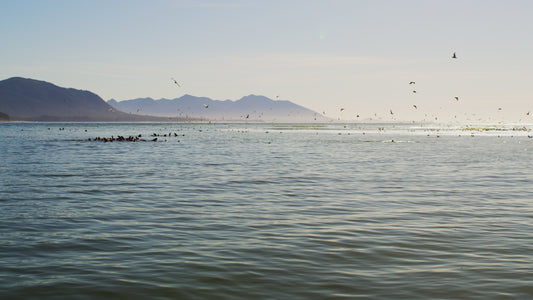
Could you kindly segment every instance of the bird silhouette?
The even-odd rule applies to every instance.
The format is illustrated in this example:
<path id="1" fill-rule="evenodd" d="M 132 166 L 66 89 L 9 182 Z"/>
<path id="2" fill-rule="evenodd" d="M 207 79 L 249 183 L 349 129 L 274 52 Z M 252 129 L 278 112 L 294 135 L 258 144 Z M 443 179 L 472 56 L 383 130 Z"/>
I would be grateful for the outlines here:
<path id="1" fill-rule="evenodd" d="M 459 97 L 454 97 L 456 101 L 459 101 Z"/>
<path id="2" fill-rule="evenodd" d="M 453 59 L 457 59 L 456 53 L 454 52 L 452 56 Z"/>
<path id="3" fill-rule="evenodd" d="M 417 105 L 413 105 L 414 108 L 417 109 Z"/>
<path id="4" fill-rule="evenodd" d="M 179 87 L 181 87 L 181 85 L 173 78 L 171 78 L 175 84 Z"/>
<path id="5" fill-rule="evenodd" d="M 204 106 L 206 109 L 209 108 L 210 105 L 206 104 L 204 104 Z"/>
<path id="6" fill-rule="evenodd" d="M 412 85 L 410 84 L 415 84 L 415 82 L 414 81 L 410 81 L 409 84 Z"/>

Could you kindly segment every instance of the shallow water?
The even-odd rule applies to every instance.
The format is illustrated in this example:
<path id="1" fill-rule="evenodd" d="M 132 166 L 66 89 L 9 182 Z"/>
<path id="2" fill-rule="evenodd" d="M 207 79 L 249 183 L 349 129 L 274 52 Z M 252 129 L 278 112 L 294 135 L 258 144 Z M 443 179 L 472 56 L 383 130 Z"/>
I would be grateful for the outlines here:
<path id="1" fill-rule="evenodd" d="M 526 130 L 465 128 L 436 125 L 376 124 L 164 124 L 4 123 L 0 125 L 0 294 L 3 299 L 18 298 L 156 298 L 307 299 L 311 298 L 460 299 L 533 298 L 533 143 L 529 126 Z M 159 134 L 158 142 L 94 142 L 87 138 L 142 134 L 148 140 L 153 133 Z"/>

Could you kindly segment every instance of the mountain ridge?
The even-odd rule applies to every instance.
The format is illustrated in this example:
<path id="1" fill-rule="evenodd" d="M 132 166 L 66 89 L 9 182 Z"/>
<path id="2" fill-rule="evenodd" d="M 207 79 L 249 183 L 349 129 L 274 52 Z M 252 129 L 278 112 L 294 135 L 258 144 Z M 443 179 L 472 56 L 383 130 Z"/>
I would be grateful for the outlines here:
<path id="1" fill-rule="evenodd" d="M 229 99 L 223 100 L 216 100 L 206 97 L 199 97 L 186 94 L 178 98 L 170 99 L 162 98 L 157 100 L 149 97 L 118 101 L 114 99 L 107 100 L 109 104 L 117 109 L 125 112 L 143 114 L 165 117 L 183 117 L 194 116 L 198 118 L 207 119 L 215 121 L 248 121 L 271 122 L 300 122 L 325 121 L 329 120 L 316 112 L 287 100 L 274 100 L 262 95 L 251 94 L 234 101 Z"/>
<path id="2" fill-rule="evenodd" d="M 0 121 L 62 121 L 85 122 L 158 122 L 217 121 L 238 122 L 242 121 L 261 122 L 301 122 L 324 121 L 329 119 L 311 110 L 287 100 L 274 100 L 265 96 L 251 94 L 236 100 L 216 100 L 206 97 L 200 97 L 186 94 L 178 98 L 172 99 L 163 98 L 156 100 L 149 97 L 118 101 L 111 99 L 106 102 L 95 93 L 85 90 L 61 87 L 49 82 L 34 79 L 18 77 L 11 77 L 0 82 Z"/>

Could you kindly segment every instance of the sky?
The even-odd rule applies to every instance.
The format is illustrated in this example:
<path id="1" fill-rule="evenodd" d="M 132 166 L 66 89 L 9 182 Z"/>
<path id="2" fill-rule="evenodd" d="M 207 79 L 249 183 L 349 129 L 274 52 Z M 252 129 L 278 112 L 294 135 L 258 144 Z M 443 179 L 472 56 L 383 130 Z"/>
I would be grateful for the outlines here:
<path id="1" fill-rule="evenodd" d="M 327 1 L 253 0 L 153 0 L 149 1 L 123 0 L 47 0 L 0 0 L 0 80 L 16 76 L 48 81 L 60 86 L 92 91 L 104 99 L 126 100 L 143 97 L 175 99 L 186 94 L 220 100 L 236 100 L 250 94 L 291 101 L 341 121 L 417 121 L 422 120 L 444 122 L 533 123 L 533 1 L 525 0 L 494 1 L 490 0 L 331 0 Z M 182 87 L 174 84 L 170 78 L 175 78 Z"/>

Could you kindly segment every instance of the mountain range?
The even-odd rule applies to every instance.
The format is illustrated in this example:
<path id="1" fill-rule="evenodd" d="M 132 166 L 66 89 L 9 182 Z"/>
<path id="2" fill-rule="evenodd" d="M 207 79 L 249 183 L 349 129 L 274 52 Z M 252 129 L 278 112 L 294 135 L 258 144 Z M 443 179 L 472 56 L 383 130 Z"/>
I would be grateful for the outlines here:
<path id="1" fill-rule="evenodd" d="M 227 100 L 221 101 L 208 98 L 185 95 L 179 98 L 154 100 L 150 98 L 140 98 L 132 100 L 118 101 L 112 99 L 107 102 L 90 91 L 59 87 L 51 83 L 27 78 L 14 77 L 0 81 L 0 121 L 64 121 L 87 122 L 99 121 L 106 122 L 136 122 L 229 121 L 286 122 L 300 122 L 323 121 L 328 120 L 319 114 L 289 101 L 276 101 L 263 96 L 251 95 L 242 98 L 236 101 Z"/>
<path id="2" fill-rule="evenodd" d="M 215 100 L 205 97 L 197 97 L 190 95 L 185 95 L 179 98 L 155 100 L 151 98 L 140 98 L 131 100 L 117 101 L 113 99 L 106 102 L 118 110 L 129 113 L 144 114 L 153 116 L 166 117 L 186 118 L 193 117 L 205 120 L 222 121 L 252 121 L 275 122 L 300 122 L 325 121 L 328 119 L 313 111 L 301 106 L 285 100 L 273 100 L 264 96 L 254 95 L 248 95 L 236 101 L 228 100 Z"/>

